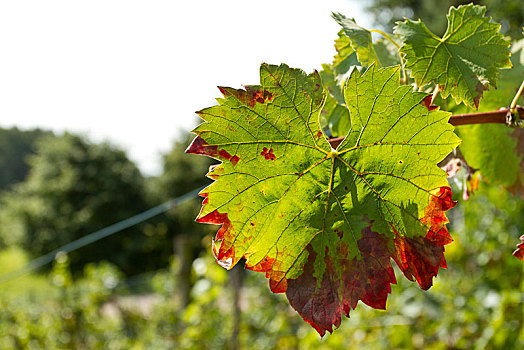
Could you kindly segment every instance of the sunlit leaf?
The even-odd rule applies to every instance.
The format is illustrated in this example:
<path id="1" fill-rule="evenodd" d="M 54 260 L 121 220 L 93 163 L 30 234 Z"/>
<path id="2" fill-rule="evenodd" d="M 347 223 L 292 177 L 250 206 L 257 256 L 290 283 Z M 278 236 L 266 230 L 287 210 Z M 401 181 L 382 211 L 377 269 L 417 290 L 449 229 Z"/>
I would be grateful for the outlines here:
<path id="1" fill-rule="evenodd" d="M 395 260 L 408 279 L 416 279 L 423 289 L 429 288 L 440 267 L 446 266 L 442 247 L 452 241 L 444 224 L 448 221 L 443 213 L 454 205 L 444 172 L 435 165 L 459 143 L 445 112 L 428 110 L 422 102 L 426 94 L 412 91 L 412 87 L 399 85 L 399 66 L 380 70 L 373 66 L 364 74 L 354 71 L 345 88 L 345 98 L 351 112 L 352 130 L 337 150 L 333 150 L 321 131 L 318 118 L 326 97 L 318 73 L 305 75 L 301 70 L 263 64 L 261 68 L 261 84 L 240 90 L 221 88 L 224 98 L 219 100 L 219 105 L 202 110 L 199 115 L 206 121 L 193 131 L 198 135 L 187 152 L 207 155 L 224 161 L 207 175 L 216 181 L 200 193 L 206 199 L 197 221 L 222 225 L 216 236 L 214 250 L 218 263 L 229 269 L 245 257 L 247 269 L 265 273 L 273 292 L 286 292 L 291 305 L 322 335 L 340 324 L 341 314 L 348 315 L 360 300 L 374 308 L 384 308 L 391 284 L 396 282 L 390 260 Z"/>
<path id="2" fill-rule="evenodd" d="M 420 21 L 414 21 L 407 19 L 403 22 L 398 22 L 394 32 L 405 41 L 400 51 L 406 55 L 406 67 L 411 70 L 411 74 L 415 79 L 417 85 L 422 86 L 432 83 L 438 84 L 444 98 L 451 94 L 457 103 L 463 102 L 469 106 L 478 108 L 480 99 L 485 91 L 491 86 L 495 87 L 499 73 L 498 69 L 511 67 L 508 48 L 511 43 L 499 33 L 500 25 L 495 23 L 491 23 L 489 17 L 484 17 L 485 7 L 470 4 L 456 8 L 451 7 L 447 16 L 448 20 L 448 28 L 442 39 L 437 37 Z"/>

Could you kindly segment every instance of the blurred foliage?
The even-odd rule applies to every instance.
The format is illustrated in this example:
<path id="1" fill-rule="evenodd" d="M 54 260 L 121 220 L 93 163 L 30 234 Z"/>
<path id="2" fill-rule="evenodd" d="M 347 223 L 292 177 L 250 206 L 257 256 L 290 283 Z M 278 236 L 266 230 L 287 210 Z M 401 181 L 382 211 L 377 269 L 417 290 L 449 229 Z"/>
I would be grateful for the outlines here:
<path id="1" fill-rule="evenodd" d="M 421 19 L 432 32 L 440 36 L 446 31 L 447 25 L 447 20 L 445 16 L 441 15 L 447 13 L 449 7 L 453 6 L 457 7 L 464 4 L 473 3 L 487 7 L 487 16 L 491 16 L 495 22 L 501 23 L 502 27 L 501 32 L 514 38 L 518 38 L 522 37 L 522 28 L 524 25 L 524 2 L 520 0 L 426 0 L 372 0 L 371 4 L 366 8 L 374 17 L 376 23 L 384 27 L 387 31 L 391 31 L 396 21 L 400 20 L 404 17 L 416 20 Z"/>
<path id="2" fill-rule="evenodd" d="M 12 187 L 11 191 L 3 194 L 0 212 L 0 246 L 19 245 L 34 256 L 44 254 L 87 234 L 100 229 L 145 210 L 148 204 L 145 199 L 143 179 L 139 171 L 123 152 L 106 143 L 100 144 L 93 144 L 79 136 L 65 134 L 61 137 L 56 136 L 39 139 L 37 143 L 37 154 L 29 158 L 30 171 L 26 180 Z M 71 253 L 71 264 L 74 271 L 80 270 L 86 263 L 107 259 L 118 265 L 128 274 L 150 268 L 149 262 L 155 263 L 155 259 L 147 259 L 149 253 L 154 258 L 154 252 L 148 252 L 147 237 L 140 228 L 135 227 L 105 239 L 103 244 L 85 246 L 82 251 Z"/>
<path id="3" fill-rule="evenodd" d="M 21 130 L 15 127 L 10 129 L 0 128 L 0 190 L 5 190 L 12 184 L 23 181 L 26 177 L 29 171 L 29 165 L 26 160 L 27 156 L 36 153 L 36 141 L 44 136 L 51 136 L 52 132 L 38 129 L 28 130 Z"/>
<path id="4" fill-rule="evenodd" d="M 186 154 L 185 150 L 193 139 L 194 135 L 187 135 L 181 140 L 175 141 L 171 150 L 162 156 L 163 171 L 160 176 L 148 179 L 147 184 L 147 192 L 150 198 L 150 202 L 163 202 L 183 195 L 190 191 L 194 190 L 209 184 L 210 180 L 204 177 L 213 161 L 209 158 L 203 156 L 197 157 Z M 164 256 L 168 257 L 173 254 L 173 236 L 180 234 L 190 234 L 193 246 L 200 246 L 200 240 L 214 229 L 208 225 L 202 225 L 194 222 L 201 206 L 202 198 L 197 197 L 183 206 L 172 210 L 152 221 L 153 225 L 148 225 L 149 234 L 157 237 L 158 248 Z"/>
<path id="5" fill-rule="evenodd" d="M 178 287 L 176 293 L 184 306 L 190 303 L 192 282 L 190 277 L 192 261 L 198 256 L 202 238 L 214 230 L 214 226 L 197 224 L 195 219 L 200 209 L 202 198 L 196 197 L 190 201 L 152 220 L 145 226 L 145 231 L 156 243 L 157 254 L 167 261 L 172 254 L 176 254 L 180 263 L 176 272 Z M 163 155 L 163 173 L 158 177 L 149 179 L 147 189 L 152 202 L 162 202 L 182 196 L 188 192 L 209 184 L 210 180 L 204 177 L 213 161 L 207 157 L 196 157 L 186 154 L 185 151 L 194 136 L 187 134 L 180 140 L 175 141 L 170 152 Z"/>
<path id="6" fill-rule="evenodd" d="M 462 202 L 452 213 L 452 235 L 456 241 L 447 248 L 448 269 L 441 271 L 433 288 L 425 292 L 404 278 L 399 278 L 399 285 L 393 287 L 386 311 L 378 311 L 361 304 L 337 331 L 323 339 L 290 308 L 283 295 L 270 293 L 264 274 L 248 272 L 240 296 L 241 317 L 238 343 L 240 349 L 383 349 L 522 349 L 524 345 L 524 321 L 523 304 L 524 270 L 521 262 L 511 255 L 520 232 L 524 231 L 524 201 L 494 188 L 481 188 L 471 200 Z M 68 257 L 59 255 L 48 278 L 25 276 L 27 292 L 21 293 L 18 281 L 7 282 L 0 289 L 0 348 L 60 349 L 65 348 L 114 349 L 232 349 L 233 291 L 228 272 L 217 265 L 209 250 L 191 263 L 192 301 L 185 309 L 174 293 L 178 287 L 175 276 L 179 262 L 176 257 L 169 269 L 154 273 L 152 278 L 143 278 L 144 285 L 138 294 L 131 283 L 112 264 L 87 265 L 81 278 L 73 282 L 70 277 Z M 34 277 L 48 286 L 38 291 L 31 287 Z M 5 258 L 15 253 L 10 251 L 0 253 L 0 266 Z M 8 291 L 16 282 L 19 293 L 15 296 Z"/>

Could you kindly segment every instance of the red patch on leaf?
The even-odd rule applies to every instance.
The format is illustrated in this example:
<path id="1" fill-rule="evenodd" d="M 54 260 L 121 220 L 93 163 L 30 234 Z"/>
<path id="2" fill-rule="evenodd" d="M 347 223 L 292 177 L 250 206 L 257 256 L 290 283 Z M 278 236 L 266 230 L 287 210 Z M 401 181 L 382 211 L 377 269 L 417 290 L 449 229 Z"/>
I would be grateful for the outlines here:
<path id="1" fill-rule="evenodd" d="M 524 235 L 523 235 L 520 237 L 521 243 L 517 244 L 517 249 L 511 254 L 520 260 L 524 261 Z"/>
<path id="2" fill-rule="evenodd" d="M 212 250 L 215 258 L 218 264 L 222 267 L 228 270 L 232 268 L 233 267 L 234 251 L 234 249 L 232 253 L 233 253 L 233 257 L 228 257 L 223 259 L 219 259 L 218 257 L 220 249 L 221 245 L 220 246 L 220 247 L 217 247 L 217 242 L 213 238 L 212 243 Z"/>
<path id="3" fill-rule="evenodd" d="M 240 159 L 238 156 L 234 155 L 230 160 L 231 163 L 234 167 L 237 164 Z"/>
<path id="4" fill-rule="evenodd" d="M 259 87 L 257 86 L 246 86 L 245 88 L 248 96 L 247 105 L 251 107 L 254 107 L 256 103 L 264 104 L 265 103 L 272 100 L 274 98 L 273 97 L 272 93 L 266 90 L 259 89 Z"/>
<path id="5" fill-rule="evenodd" d="M 431 95 L 427 95 L 420 103 L 428 109 L 428 111 L 432 111 L 438 109 L 439 107 L 440 106 L 432 105 L 431 104 L 432 100 L 432 96 Z"/>
<path id="6" fill-rule="evenodd" d="M 188 153 L 193 154 L 206 155 L 212 157 L 216 157 L 218 154 L 218 147 L 215 145 L 209 145 L 204 139 L 199 136 L 197 136 L 192 142 L 185 152 Z"/>
<path id="7" fill-rule="evenodd" d="M 430 227 L 426 238 L 438 245 L 443 246 L 448 244 L 453 241 L 445 225 L 449 222 L 445 214 L 446 211 L 454 207 L 458 203 L 452 199 L 451 187 L 444 186 L 436 190 L 430 198 L 429 204 L 425 211 L 425 217 L 420 221 Z"/>
<path id="8" fill-rule="evenodd" d="M 287 279 L 285 278 L 285 274 L 281 269 L 281 261 L 282 257 L 278 253 L 276 258 L 272 258 L 267 256 L 255 265 L 249 267 L 249 260 L 245 267 L 245 268 L 256 272 L 260 272 L 265 273 L 265 277 L 269 279 L 269 285 L 272 292 L 277 293 L 284 293 L 287 289 Z"/>
<path id="9" fill-rule="evenodd" d="M 204 198 L 202 202 L 202 206 L 206 205 L 208 202 L 208 193 L 200 193 L 199 196 Z"/>
<path id="10" fill-rule="evenodd" d="M 261 155 L 265 157 L 266 160 L 275 160 L 276 158 L 277 157 L 273 154 L 273 150 L 271 147 L 269 150 L 265 147 L 264 146 L 262 153 L 261 151 Z"/>
<path id="11" fill-rule="evenodd" d="M 235 166 L 238 162 L 240 159 L 239 157 L 235 155 L 233 156 L 230 155 L 227 151 L 222 149 L 218 153 L 219 156 L 225 159 L 230 161 L 233 166 Z"/>
<path id="12" fill-rule="evenodd" d="M 447 266 L 444 256 L 444 247 L 436 244 L 425 237 L 402 237 L 398 234 L 395 240 L 395 245 L 397 253 L 393 258 L 406 277 L 413 282 L 414 278 L 423 290 L 429 289 L 432 285 L 432 280 L 438 273 L 439 267 L 446 268 Z"/>
<path id="13" fill-rule="evenodd" d="M 446 268 L 447 264 L 444 255 L 444 246 L 452 242 L 452 239 L 445 225 L 449 222 L 444 212 L 450 209 L 456 205 L 456 201 L 452 201 L 452 196 L 451 189 L 446 186 L 436 190 L 434 194 L 430 197 L 430 201 L 425 211 L 426 216 L 420 221 L 429 226 L 429 231 L 425 237 L 408 237 L 399 235 L 394 226 L 392 226 L 395 236 L 394 242 L 395 242 L 396 253 L 393 257 L 395 261 L 406 277 L 411 281 L 416 280 L 422 289 L 427 290 L 432 286 L 432 279 L 438 274 L 439 268 Z"/>
<path id="14" fill-rule="evenodd" d="M 273 99 L 273 97 L 272 93 L 266 90 L 260 91 L 262 90 L 258 90 L 253 93 L 253 99 L 257 102 L 262 104 Z"/>
<path id="15" fill-rule="evenodd" d="M 322 336 L 328 331 L 333 332 L 333 326 L 339 327 L 342 313 L 349 317 L 350 310 L 355 308 L 359 300 L 374 308 L 385 309 L 387 296 L 391 291 L 391 284 L 396 282 L 390 259 L 391 255 L 387 245 L 387 241 L 385 237 L 368 228 L 363 230 L 361 239 L 356 243 L 361 253 L 360 259 L 356 257 L 350 260 L 341 259 L 337 262 L 343 270 L 341 271 L 335 268 L 333 262 L 325 254 L 326 269 L 319 288 L 317 288 L 317 281 L 314 275 L 314 262 L 317 255 L 309 248 L 309 257 L 302 274 L 298 279 L 288 280 L 288 287 L 286 294 L 292 307 Z"/>
<path id="16" fill-rule="evenodd" d="M 234 238 L 231 234 L 232 227 L 229 219 L 227 213 L 220 213 L 216 210 L 215 210 L 201 218 L 197 218 L 196 221 L 200 223 L 217 224 L 221 225 L 221 228 L 219 229 L 213 242 L 214 246 L 213 249 L 217 262 L 222 266 L 228 269 L 232 267 L 236 263 L 235 258 L 234 245 L 233 247 Z M 215 241 L 221 242 L 220 248 L 216 248 Z M 207 197 L 203 201 L 207 203 Z"/>
<path id="17" fill-rule="evenodd" d="M 262 272 L 267 273 L 265 272 L 271 271 L 272 267 L 275 262 L 275 259 L 268 256 L 267 256 L 254 266 L 250 266 L 246 265 L 246 268 L 256 272 Z M 270 276 L 265 276 L 268 277 Z"/>
<path id="18" fill-rule="evenodd" d="M 270 279 L 269 286 L 270 284 L 270 288 L 273 293 L 283 293 L 287 291 L 288 287 L 288 280 L 283 277 L 284 276 L 279 276 L 279 279 Z"/>
<path id="19" fill-rule="evenodd" d="M 215 240 L 220 240 L 224 239 L 225 233 L 230 231 L 231 227 L 231 223 L 226 212 L 222 214 L 215 210 L 201 218 L 196 218 L 196 222 L 202 223 L 215 224 L 223 225 L 222 226 L 217 233 Z M 205 201 L 208 199 L 206 197 Z"/>
<path id="20" fill-rule="evenodd" d="M 227 151 L 223 149 L 219 150 L 216 145 L 209 145 L 204 139 L 199 136 L 197 136 L 192 142 L 190 146 L 186 149 L 186 153 L 194 154 L 205 155 L 216 158 L 219 157 L 226 160 L 230 161 L 233 166 L 237 164 L 240 159 L 238 156 L 234 155 L 234 156 L 230 155 Z"/>
<path id="21" fill-rule="evenodd" d="M 263 104 L 273 99 L 273 95 L 270 91 L 262 89 L 258 86 L 245 86 L 245 89 L 236 89 L 224 87 L 219 87 L 219 89 L 225 98 L 232 96 L 243 104 L 244 104 L 252 108 L 258 103 Z"/>

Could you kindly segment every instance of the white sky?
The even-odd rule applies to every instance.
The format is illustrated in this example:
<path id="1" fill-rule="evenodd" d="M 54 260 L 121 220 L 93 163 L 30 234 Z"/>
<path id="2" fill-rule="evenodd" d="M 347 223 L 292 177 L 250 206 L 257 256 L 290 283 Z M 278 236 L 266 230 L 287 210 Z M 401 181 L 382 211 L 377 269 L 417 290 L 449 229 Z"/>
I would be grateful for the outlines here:
<path id="1" fill-rule="evenodd" d="M 145 174 L 151 175 L 160 173 L 160 154 L 169 150 L 173 140 L 183 132 L 187 132 L 197 123 L 194 112 L 215 103 L 214 98 L 219 97 L 218 85 L 239 88 L 243 84 L 257 84 L 259 64 L 263 62 L 278 64 L 283 62 L 310 72 L 331 61 L 334 53 L 333 43 L 339 28 L 330 15 L 332 10 L 356 18 L 359 24 L 369 27 L 372 20 L 362 12 L 366 1 L 338 0 L 228 0 L 174 1 L 155 0 L 25 1 L 0 1 L 0 126 L 26 128 L 38 127 L 60 131 L 68 130 L 85 134 L 95 141 L 108 140 L 127 151 Z"/>

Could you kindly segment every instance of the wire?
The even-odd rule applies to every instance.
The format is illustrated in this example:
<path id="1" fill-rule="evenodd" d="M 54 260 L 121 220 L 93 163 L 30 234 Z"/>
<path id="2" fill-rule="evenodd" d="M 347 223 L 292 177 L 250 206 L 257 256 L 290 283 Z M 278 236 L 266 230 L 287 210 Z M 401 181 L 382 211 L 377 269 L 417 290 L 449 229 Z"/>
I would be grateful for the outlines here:
<path id="1" fill-rule="evenodd" d="M 64 245 L 50 252 L 31 261 L 18 269 L 5 273 L 0 275 L 0 284 L 7 282 L 50 263 L 55 260 L 56 254 L 60 252 L 68 253 L 81 248 L 89 244 L 119 232 L 165 212 L 196 197 L 199 192 L 203 189 L 203 187 L 189 192 L 183 195 L 140 213 L 104 228 L 86 235 L 78 239 Z"/>

